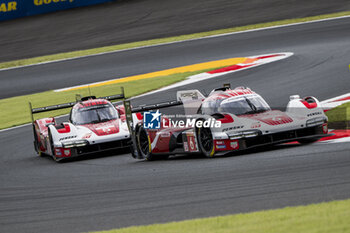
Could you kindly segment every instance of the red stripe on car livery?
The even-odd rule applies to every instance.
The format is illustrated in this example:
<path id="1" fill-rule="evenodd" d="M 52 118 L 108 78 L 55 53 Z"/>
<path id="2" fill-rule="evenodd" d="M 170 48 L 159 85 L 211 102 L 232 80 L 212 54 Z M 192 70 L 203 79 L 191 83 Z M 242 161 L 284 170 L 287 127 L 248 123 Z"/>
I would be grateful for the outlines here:
<path id="1" fill-rule="evenodd" d="M 101 136 L 115 134 L 119 132 L 119 118 L 118 120 L 114 120 L 106 122 L 94 124 L 90 124 L 82 125 L 85 127 L 89 129 L 95 133 L 96 135 Z"/>
<path id="2" fill-rule="evenodd" d="M 240 117 L 249 118 L 260 121 L 266 124 L 272 125 L 276 125 L 287 124 L 293 122 L 293 119 L 289 117 L 289 116 L 282 112 L 277 110 L 272 110 L 274 111 L 269 111 L 264 113 L 247 115 L 242 116 Z"/>

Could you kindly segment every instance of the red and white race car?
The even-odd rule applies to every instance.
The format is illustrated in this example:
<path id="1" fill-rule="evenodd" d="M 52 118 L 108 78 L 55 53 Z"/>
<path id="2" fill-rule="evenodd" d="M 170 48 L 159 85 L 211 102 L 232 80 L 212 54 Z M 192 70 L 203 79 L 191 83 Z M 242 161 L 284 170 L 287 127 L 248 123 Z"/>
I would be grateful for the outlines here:
<path id="1" fill-rule="evenodd" d="M 85 97 L 76 102 L 38 108 L 32 108 L 30 104 L 34 137 L 34 148 L 39 156 L 45 154 L 53 157 L 55 161 L 60 161 L 64 159 L 80 156 L 92 153 L 122 148 L 130 147 L 130 134 L 125 113 L 124 104 L 115 105 L 108 100 L 124 99 L 124 94 L 117 95 L 98 98 L 91 96 Z M 55 118 L 51 117 L 34 120 L 33 114 L 65 108 L 72 107 L 69 117 L 69 122 L 65 122 L 61 124 L 56 124 Z M 142 118 L 141 114 L 132 114 L 133 122 L 139 122 Z"/>
<path id="2" fill-rule="evenodd" d="M 207 98 L 197 90 L 177 91 L 177 101 L 170 102 L 132 110 L 136 112 L 182 104 L 187 118 L 178 123 L 169 117 L 161 117 L 160 128 L 156 129 L 147 128 L 147 125 L 139 123 L 135 130 L 135 143 L 133 158 L 152 160 L 156 158 L 168 157 L 170 155 L 182 153 L 201 153 L 208 157 L 212 157 L 215 155 L 267 145 L 296 141 L 303 143 L 314 142 L 323 137 L 328 136 L 327 118 L 318 100 L 314 97 L 301 98 L 297 95 L 291 96 L 285 112 L 278 110 L 272 110 L 262 97 L 248 88 L 240 87 L 231 90 L 228 84 L 222 88 L 214 89 Z"/>

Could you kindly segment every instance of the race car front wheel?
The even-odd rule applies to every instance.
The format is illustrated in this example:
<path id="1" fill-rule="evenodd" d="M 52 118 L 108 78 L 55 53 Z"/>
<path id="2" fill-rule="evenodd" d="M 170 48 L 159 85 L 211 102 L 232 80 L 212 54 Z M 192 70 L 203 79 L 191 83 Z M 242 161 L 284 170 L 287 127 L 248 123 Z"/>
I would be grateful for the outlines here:
<path id="1" fill-rule="evenodd" d="M 300 139 L 297 141 L 301 144 L 310 144 L 318 141 L 320 139 L 318 138 L 309 138 L 305 139 Z"/>
<path id="2" fill-rule="evenodd" d="M 140 127 L 137 134 L 137 147 L 138 147 L 143 158 L 147 159 L 148 160 L 153 160 L 154 157 L 152 153 L 151 152 L 150 148 L 150 144 L 148 135 L 146 131 L 143 127 Z"/>
<path id="3" fill-rule="evenodd" d="M 166 159 L 170 156 L 166 155 L 162 155 L 152 154 L 151 151 L 151 144 L 146 130 L 142 127 L 141 126 L 138 130 L 137 135 L 137 146 L 140 152 L 142 157 L 149 161 L 152 161 L 162 159 Z"/>
<path id="4" fill-rule="evenodd" d="M 201 150 L 202 154 L 203 154 L 207 157 L 213 157 L 215 152 L 214 148 L 214 144 L 212 136 L 211 129 L 206 127 L 199 127 L 201 128 L 197 128 L 197 134 L 199 146 Z"/>

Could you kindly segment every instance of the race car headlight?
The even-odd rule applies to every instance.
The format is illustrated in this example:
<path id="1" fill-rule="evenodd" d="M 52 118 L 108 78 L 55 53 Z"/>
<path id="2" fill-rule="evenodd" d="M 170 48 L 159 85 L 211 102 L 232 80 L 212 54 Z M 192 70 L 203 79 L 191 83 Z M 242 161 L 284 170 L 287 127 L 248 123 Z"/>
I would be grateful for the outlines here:
<path id="1" fill-rule="evenodd" d="M 259 135 L 259 132 L 257 131 L 244 131 L 243 133 L 244 137 L 249 138 L 250 137 L 254 137 Z"/>
<path id="2" fill-rule="evenodd" d="M 310 127 L 318 125 L 320 125 L 326 122 L 326 119 L 323 117 L 320 117 L 316 118 L 310 119 L 306 121 L 306 127 Z"/>
<path id="3" fill-rule="evenodd" d="M 230 139 L 235 139 L 246 138 L 255 137 L 259 135 L 259 131 L 253 130 L 247 130 L 249 131 L 244 131 L 233 133 L 229 135 Z"/>
<path id="4" fill-rule="evenodd" d="M 74 141 L 74 145 L 77 147 L 84 146 L 88 145 L 88 141 L 86 140 L 76 140 L 78 141 Z"/>
<path id="5" fill-rule="evenodd" d="M 233 133 L 229 135 L 230 139 L 238 139 L 243 137 L 243 136 L 242 132 L 236 132 L 238 133 Z"/>
<path id="6" fill-rule="evenodd" d="M 62 144 L 64 148 L 69 148 L 74 147 L 74 142 L 72 141 L 68 142 L 63 142 Z"/>
<path id="7" fill-rule="evenodd" d="M 86 140 L 75 140 L 77 141 L 73 141 L 63 142 L 62 144 L 64 148 L 79 147 L 88 145 L 88 141 Z"/>

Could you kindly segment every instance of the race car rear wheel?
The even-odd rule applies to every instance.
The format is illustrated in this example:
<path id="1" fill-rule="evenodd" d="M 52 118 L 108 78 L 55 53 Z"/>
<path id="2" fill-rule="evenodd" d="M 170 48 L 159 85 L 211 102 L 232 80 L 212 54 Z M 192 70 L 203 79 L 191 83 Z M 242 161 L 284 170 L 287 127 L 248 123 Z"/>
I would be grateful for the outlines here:
<path id="1" fill-rule="evenodd" d="M 197 132 L 198 142 L 200 149 L 203 155 L 204 155 L 207 157 L 213 157 L 215 152 L 213 139 L 211 131 L 211 129 L 206 127 L 199 127 L 201 128 L 197 128 Z"/>
<path id="2" fill-rule="evenodd" d="M 45 155 L 40 151 L 40 143 L 38 139 L 39 138 L 35 129 L 35 126 L 33 125 L 34 142 L 34 148 L 38 155 L 39 156 L 41 157 Z"/>

